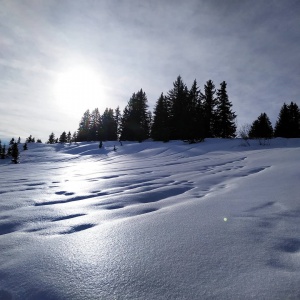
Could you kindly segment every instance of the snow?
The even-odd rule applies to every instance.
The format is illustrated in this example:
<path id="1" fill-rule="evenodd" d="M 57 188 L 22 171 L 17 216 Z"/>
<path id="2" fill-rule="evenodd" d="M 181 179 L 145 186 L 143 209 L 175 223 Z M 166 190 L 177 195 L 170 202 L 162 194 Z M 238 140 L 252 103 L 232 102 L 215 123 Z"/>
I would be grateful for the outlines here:
<path id="1" fill-rule="evenodd" d="M 299 179 L 300 139 L 272 139 L 269 145 L 262 146 L 256 141 L 251 141 L 251 147 L 246 147 L 240 139 L 229 140 L 207 139 L 204 143 L 188 144 L 178 141 L 164 143 L 147 141 L 142 143 L 124 142 L 122 146 L 115 142 L 104 143 L 104 149 L 98 149 L 98 143 L 79 143 L 75 145 L 57 145 L 29 144 L 29 150 L 21 153 L 20 165 L 11 164 L 6 160 L 0 162 L 0 299 L 208 299 L 300 299 L 300 218 Z M 115 144 L 118 151 L 112 151 Z"/>

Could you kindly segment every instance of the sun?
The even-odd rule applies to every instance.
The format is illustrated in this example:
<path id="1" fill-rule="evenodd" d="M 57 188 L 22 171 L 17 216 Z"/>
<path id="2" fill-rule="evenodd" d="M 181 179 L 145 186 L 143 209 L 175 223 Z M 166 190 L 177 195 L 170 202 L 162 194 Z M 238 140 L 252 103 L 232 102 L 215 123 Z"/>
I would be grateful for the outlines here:
<path id="1" fill-rule="evenodd" d="M 92 110 L 99 106 L 99 102 L 103 100 L 104 94 L 104 90 L 101 78 L 94 70 L 88 67 L 84 66 L 76 66 L 58 74 L 54 86 L 54 95 L 57 105 L 59 109 L 63 109 L 66 113 L 73 114 L 82 114 L 88 109 Z"/>

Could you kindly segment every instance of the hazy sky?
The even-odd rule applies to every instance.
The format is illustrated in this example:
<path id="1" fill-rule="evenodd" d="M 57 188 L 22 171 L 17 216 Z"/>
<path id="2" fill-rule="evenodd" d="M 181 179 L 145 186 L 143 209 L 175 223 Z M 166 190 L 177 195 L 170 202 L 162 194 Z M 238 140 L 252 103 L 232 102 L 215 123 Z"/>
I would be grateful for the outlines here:
<path id="1" fill-rule="evenodd" d="M 238 126 L 254 121 L 260 113 L 266 112 L 274 125 L 283 102 L 295 101 L 300 107 L 300 0 L 294 0 L 153 0 L 0 0 L 0 136 L 1 140 L 16 137 L 26 138 L 31 134 L 45 142 L 52 131 L 58 136 L 64 131 L 75 131 L 84 112 L 98 107 L 101 113 L 108 107 L 115 108 L 119 105 L 122 112 L 132 94 L 141 88 L 146 92 L 151 111 L 161 92 L 168 93 L 179 74 L 184 82 L 190 87 L 195 78 L 202 91 L 206 81 L 212 79 L 218 89 L 223 80 L 227 81 L 228 95 L 238 116 Z"/>

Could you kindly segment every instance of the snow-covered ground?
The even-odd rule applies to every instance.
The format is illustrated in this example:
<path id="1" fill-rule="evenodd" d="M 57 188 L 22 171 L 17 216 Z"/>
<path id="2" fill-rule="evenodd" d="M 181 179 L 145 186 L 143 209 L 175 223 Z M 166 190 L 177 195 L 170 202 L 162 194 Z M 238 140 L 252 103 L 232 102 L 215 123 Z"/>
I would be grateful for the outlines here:
<path id="1" fill-rule="evenodd" d="M 21 164 L 9 164 L 8 160 L 0 161 L 0 299 L 38 299 L 42 300 L 61 299 L 300 299 L 300 139 L 275 139 L 265 146 L 260 146 L 257 141 L 251 141 L 251 147 L 242 146 L 242 140 L 228 140 L 208 139 L 203 143 L 189 145 L 179 141 L 166 143 L 152 142 L 116 144 L 118 151 L 113 151 L 114 142 L 104 143 L 105 149 L 98 149 L 98 143 L 81 143 L 77 145 L 57 145 L 29 144 L 29 150 L 21 152 Z"/>

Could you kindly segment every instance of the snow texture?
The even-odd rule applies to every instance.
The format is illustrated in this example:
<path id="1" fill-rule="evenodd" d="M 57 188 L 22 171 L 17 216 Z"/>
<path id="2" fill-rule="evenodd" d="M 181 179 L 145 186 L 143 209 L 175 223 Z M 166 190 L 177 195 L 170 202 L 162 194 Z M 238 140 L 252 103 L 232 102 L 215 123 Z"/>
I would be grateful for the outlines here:
<path id="1" fill-rule="evenodd" d="M 29 150 L 21 152 L 21 164 L 11 164 L 6 160 L 0 162 L 0 299 L 32 300 L 71 299 L 300 299 L 300 207 L 299 186 L 300 139 L 273 139 L 269 145 L 262 146 L 256 141 L 251 141 L 251 147 L 243 146 L 240 139 L 228 140 L 208 139 L 203 143 L 189 145 L 179 141 L 164 143 L 147 141 L 142 143 L 125 142 L 113 151 L 114 142 L 104 143 L 104 148 L 98 149 L 98 143 L 79 143 L 75 145 L 55 145 L 29 144 Z"/>

